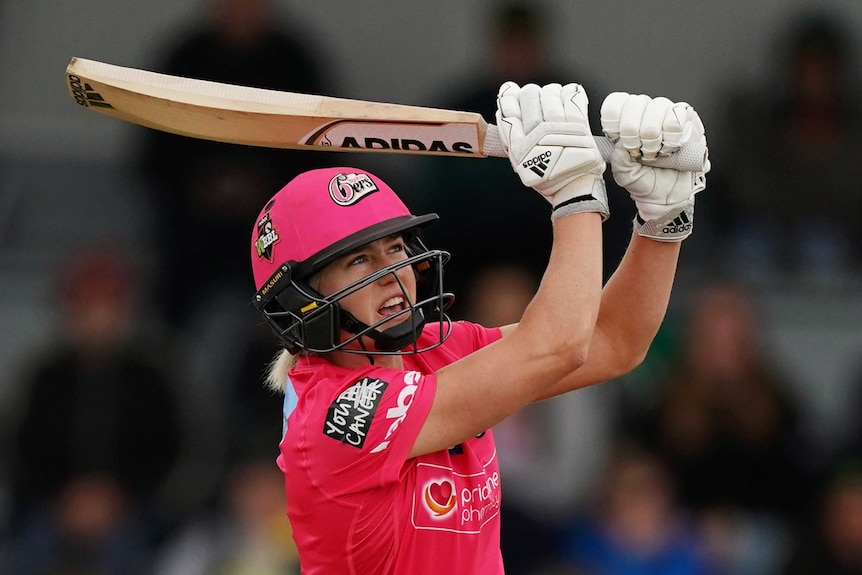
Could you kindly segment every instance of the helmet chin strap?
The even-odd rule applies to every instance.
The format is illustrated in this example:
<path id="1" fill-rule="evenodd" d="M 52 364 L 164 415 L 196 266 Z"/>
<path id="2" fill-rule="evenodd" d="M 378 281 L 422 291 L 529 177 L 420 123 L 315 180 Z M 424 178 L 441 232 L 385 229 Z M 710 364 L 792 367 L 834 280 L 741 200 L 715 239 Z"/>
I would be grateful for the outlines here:
<path id="1" fill-rule="evenodd" d="M 358 320 L 348 312 L 341 310 L 341 327 L 353 335 L 367 335 L 375 342 L 377 350 L 384 352 L 391 352 L 398 351 L 411 344 L 415 344 L 426 321 L 424 313 L 421 308 L 414 308 L 407 320 L 383 331 L 372 329 L 366 324 Z"/>

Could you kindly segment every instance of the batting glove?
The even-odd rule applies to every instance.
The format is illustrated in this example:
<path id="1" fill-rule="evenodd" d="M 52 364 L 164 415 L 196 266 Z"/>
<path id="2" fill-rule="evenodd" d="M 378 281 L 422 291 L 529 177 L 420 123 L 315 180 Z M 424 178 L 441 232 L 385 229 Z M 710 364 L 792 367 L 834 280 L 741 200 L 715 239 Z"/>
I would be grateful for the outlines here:
<path id="1" fill-rule="evenodd" d="M 634 224 L 639 234 L 660 241 L 681 241 L 690 235 L 693 227 L 695 194 L 706 188 L 706 174 L 711 168 L 708 157 L 704 157 L 703 168 L 699 171 L 685 172 L 672 169 L 656 168 L 648 165 L 657 158 L 674 153 L 689 142 L 706 142 L 704 127 L 698 113 L 685 102 L 675 103 L 666 98 L 615 92 L 606 97 L 600 109 L 603 133 L 616 144 L 610 162 L 614 180 L 628 191 L 635 202 L 638 212 Z"/>
<path id="2" fill-rule="evenodd" d="M 592 135 L 587 114 L 588 97 L 579 84 L 550 84 L 540 87 L 534 83 L 521 87 L 513 82 L 505 82 L 498 92 L 496 118 L 500 136 L 514 170 L 525 185 L 536 190 L 553 205 L 552 220 L 570 214 L 585 212 L 599 212 L 604 220 L 609 216 L 608 200 L 602 175 L 606 165 Z"/>

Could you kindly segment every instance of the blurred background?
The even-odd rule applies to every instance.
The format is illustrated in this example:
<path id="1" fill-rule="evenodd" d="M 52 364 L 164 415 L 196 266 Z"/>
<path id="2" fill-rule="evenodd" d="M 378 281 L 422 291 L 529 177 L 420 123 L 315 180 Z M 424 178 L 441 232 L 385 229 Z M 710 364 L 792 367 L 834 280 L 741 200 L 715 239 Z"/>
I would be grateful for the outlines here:
<path id="1" fill-rule="evenodd" d="M 397 189 L 415 212 L 436 211 L 442 220 L 426 232 L 427 243 L 453 252 L 446 279 L 457 298 L 452 315 L 492 325 L 517 320 L 546 262 L 550 236 L 545 203 L 522 189 L 506 161 L 250 149 L 165 135 L 81 110 L 67 95 L 62 72 L 72 56 L 192 77 L 284 90 L 477 111 L 493 122 L 494 94 L 502 80 L 581 82 L 590 96 L 595 134 L 601 101 L 611 90 L 660 95 L 694 104 L 707 126 L 713 169 L 697 202 L 697 226 L 685 246 L 669 315 L 645 363 L 627 377 L 529 407 L 496 430 L 507 487 L 502 546 L 509 573 L 711 573 L 742 574 L 862 573 L 862 360 L 862 7 L 857 0 L 680 2 L 586 1 L 297 2 L 285 0 L 160 0 L 130 4 L 93 0 L 72 3 L 0 1 L 0 573 L 51 575 L 133 573 L 269 574 L 298 572 L 275 459 L 281 427 L 281 400 L 263 389 L 260 378 L 276 348 L 248 305 L 253 289 L 247 254 L 252 221 L 263 202 L 299 171 L 330 164 L 370 168 Z M 631 200 L 609 180 L 613 216 L 606 224 L 606 275 L 612 272 L 631 234 Z"/>

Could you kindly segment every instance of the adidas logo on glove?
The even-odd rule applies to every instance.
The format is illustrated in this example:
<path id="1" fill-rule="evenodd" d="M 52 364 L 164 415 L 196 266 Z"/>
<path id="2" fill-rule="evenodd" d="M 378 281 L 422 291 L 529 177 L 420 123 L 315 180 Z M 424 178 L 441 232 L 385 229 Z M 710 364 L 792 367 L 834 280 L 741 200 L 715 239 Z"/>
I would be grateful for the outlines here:
<path id="1" fill-rule="evenodd" d="M 553 155 L 552 151 L 548 150 L 540 154 L 523 162 L 522 167 L 524 168 L 528 168 L 538 175 L 539 177 L 543 177 L 548 167 L 548 162 Z"/>
<path id="2" fill-rule="evenodd" d="M 682 212 L 662 229 L 662 233 L 669 234 L 675 234 L 690 231 L 693 225 L 690 219 L 686 216 L 685 212 Z"/>

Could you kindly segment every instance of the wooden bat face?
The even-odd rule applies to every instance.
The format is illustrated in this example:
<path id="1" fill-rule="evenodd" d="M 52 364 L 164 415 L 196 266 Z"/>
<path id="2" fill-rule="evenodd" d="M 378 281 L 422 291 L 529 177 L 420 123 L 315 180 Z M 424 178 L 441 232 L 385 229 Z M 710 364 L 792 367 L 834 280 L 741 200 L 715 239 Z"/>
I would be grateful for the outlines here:
<path id="1" fill-rule="evenodd" d="M 177 77 L 74 58 L 66 70 L 67 84 L 71 96 L 77 104 L 119 119 L 151 128 L 192 137 L 247 145 L 282 148 L 472 156 L 483 157 L 483 142 L 487 126 L 479 114 L 259 89 Z"/>

